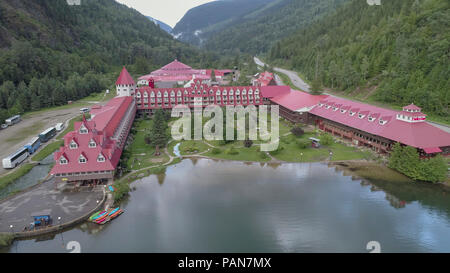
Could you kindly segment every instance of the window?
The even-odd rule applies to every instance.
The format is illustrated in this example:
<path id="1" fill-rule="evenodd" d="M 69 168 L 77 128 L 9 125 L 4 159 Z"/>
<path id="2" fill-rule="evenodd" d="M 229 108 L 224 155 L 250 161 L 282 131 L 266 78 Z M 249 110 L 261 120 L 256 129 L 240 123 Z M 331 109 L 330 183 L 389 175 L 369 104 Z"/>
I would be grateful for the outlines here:
<path id="1" fill-rule="evenodd" d="M 81 163 L 82 164 L 87 162 L 86 158 L 82 155 L 80 155 L 79 159 L 79 163 Z"/>
<path id="2" fill-rule="evenodd" d="M 89 143 L 89 148 L 95 148 L 96 146 L 96 142 L 93 140 L 92 139 Z"/>
<path id="3" fill-rule="evenodd" d="M 355 112 L 350 111 L 349 114 L 350 116 L 354 116 L 355 114 Z"/>
<path id="4" fill-rule="evenodd" d="M 72 140 L 70 144 L 70 149 L 77 149 L 78 147 L 77 143 L 73 140 Z"/>
<path id="5" fill-rule="evenodd" d="M 361 119 L 363 119 L 365 116 L 366 115 L 360 114 L 357 116 Z"/>
<path id="6" fill-rule="evenodd" d="M 80 128 L 80 134 L 87 134 L 88 132 L 88 131 L 84 124 L 82 124 Z"/>
<path id="7" fill-rule="evenodd" d="M 105 157 L 101 154 L 100 153 L 97 159 L 98 162 L 105 162 Z"/>
<path id="8" fill-rule="evenodd" d="M 374 118 L 369 116 L 368 119 L 371 123 L 372 122 L 376 119 Z"/>
<path id="9" fill-rule="evenodd" d="M 65 157 L 61 157 L 59 161 L 61 165 L 63 165 L 68 164 L 68 162 L 66 158 Z"/>

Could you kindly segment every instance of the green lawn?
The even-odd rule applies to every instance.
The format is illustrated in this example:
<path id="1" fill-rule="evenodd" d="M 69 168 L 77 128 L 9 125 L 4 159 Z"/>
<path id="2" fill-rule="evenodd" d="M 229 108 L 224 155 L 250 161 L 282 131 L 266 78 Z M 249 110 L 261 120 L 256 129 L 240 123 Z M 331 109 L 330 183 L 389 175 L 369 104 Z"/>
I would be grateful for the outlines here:
<path id="1" fill-rule="evenodd" d="M 310 147 L 303 149 L 298 146 L 297 141 L 300 139 L 307 139 L 310 137 L 318 137 L 313 133 L 306 133 L 301 137 L 299 138 L 292 135 L 281 137 L 279 146 L 283 148 L 277 152 L 271 152 L 271 155 L 276 159 L 289 162 L 314 162 L 327 160 L 330 156 L 330 150 L 332 153 L 331 161 L 339 161 L 350 160 L 367 159 L 371 158 L 371 152 L 364 152 L 352 147 L 349 147 L 343 144 L 335 143 L 329 146 L 323 146 L 319 149 Z"/>
<path id="2" fill-rule="evenodd" d="M 62 140 L 58 140 L 56 141 L 51 143 L 46 146 L 42 149 L 36 154 L 32 157 L 32 160 L 37 162 L 40 161 L 41 161 L 51 154 L 58 150 L 60 147 L 64 145 L 64 141 Z"/>
<path id="3" fill-rule="evenodd" d="M 4 188 L 19 178 L 31 171 L 31 169 L 35 166 L 32 164 L 26 164 L 19 167 L 19 168 L 8 174 L 1 177 L 0 178 L 0 190 Z"/>
<path id="4" fill-rule="evenodd" d="M 191 140 L 187 141 L 182 141 L 180 147 L 179 147 L 181 155 L 189 155 L 201 153 L 205 151 L 210 148 L 209 146 L 202 141 L 198 141 Z"/>
<path id="5" fill-rule="evenodd" d="M 169 161 L 169 156 L 165 155 L 163 147 L 161 150 L 161 155 L 157 157 L 153 154 L 155 154 L 155 148 L 151 145 L 145 143 L 145 138 L 149 128 L 150 128 L 153 120 L 136 120 L 134 126 L 136 132 L 133 143 L 127 148 L 126 152 L 130 153 L 130 157 L 127 162 L 127 167 L 131 170 L 136 170 L 166 163 Z"/>

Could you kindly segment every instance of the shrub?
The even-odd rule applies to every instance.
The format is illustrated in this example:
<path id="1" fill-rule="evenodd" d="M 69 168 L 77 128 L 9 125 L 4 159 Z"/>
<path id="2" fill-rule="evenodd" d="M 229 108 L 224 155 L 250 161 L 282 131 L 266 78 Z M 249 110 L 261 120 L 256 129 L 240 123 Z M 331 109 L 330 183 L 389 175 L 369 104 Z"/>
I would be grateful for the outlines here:
<path id="1" fill-rule="evenodd" d="M 253 145 L 253 141 L 248 139 L 244 141 L 244 147 L 249 148 Z"/>
<path id="2" fill-rule="evenodd" d="M 280 153 L 280 152 L 284 150 L 284 146 L 279 145 L 277 149 L 275 151 L 269 152 L 273 155 L 276 155 Z"/>
<path id="3" fill-rule="evenodd" d="M 228 149 L 227 149 L 225 153 L 229 155 L 235 155 L 239 154 L 239 151 L 236 149 L 232 147 Z"/>
<path id="4" fill-rule="evenodd" d="M 320 144 L 326 146 L 328 146 L 332 144 L 333 142 L 333 137 L 330 135 L 326 133 L 325 133 L 320 136 Z"/>
<path id="5" fill-rule="evenodd" d="M 221 153 L 221 150 L 218 148 L 213 148 L 211 151 L 211 153 L 216 155 Z"/>
<path id="6" fill-rule="evenodd" d="M 297 142 L 297 144 L 300 149 L 304 149 L 308 148 L 311 144 L 309 140 L 301 139 L 300 138 Z"/>
<path id="7" fill-rule="evenodd" d="M 300 127 L 296 127 L 292 129 L 291 128 L 291 133 L 296 136 L 298 137 L 302 137 L 300 136 L 304 135 L 304 130 Z"/>
<path id="8" fill-rule="evenodd" d="M 261 157 L 259 158 L 266 159 L 270 157 L 265 153 L 267 152 L 260 151 L 259 156 Z"/>

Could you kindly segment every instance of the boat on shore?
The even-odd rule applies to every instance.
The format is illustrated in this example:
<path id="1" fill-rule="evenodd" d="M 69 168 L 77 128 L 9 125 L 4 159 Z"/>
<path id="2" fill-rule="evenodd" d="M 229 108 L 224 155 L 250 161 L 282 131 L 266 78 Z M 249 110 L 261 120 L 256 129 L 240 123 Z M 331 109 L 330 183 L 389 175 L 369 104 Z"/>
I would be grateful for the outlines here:
<path id="1" fill-rule="evenodd" d="M 94 219 L 91 221 L 97 224 L 103 225 L 114 219 L 123 213 L 123 209 L 122 211 L 118 206 L 118 208 L 112 209 L 110 209 L 104 213 L 98 214 L 97 216 L 93 215 L 95 219 Z"/>
<path id="2" fill-rule="evenodd" d="M 95 213 L 89 217 L 89 221 L 93 221 L 93 222 L 97 220 L 99 218 L 103 216 L 108 212 L 104 210 L 103 211 L 99 211 Z"/>

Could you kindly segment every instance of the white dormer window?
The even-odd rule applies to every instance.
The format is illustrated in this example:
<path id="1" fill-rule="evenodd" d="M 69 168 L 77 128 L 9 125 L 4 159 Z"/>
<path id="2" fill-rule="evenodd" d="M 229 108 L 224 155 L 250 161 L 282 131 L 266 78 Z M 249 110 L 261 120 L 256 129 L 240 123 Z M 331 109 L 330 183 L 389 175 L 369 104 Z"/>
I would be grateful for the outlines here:
<path id="1" fill-rule="evenodd" d="M 326 109 L 330 109 L 331 107 L 332 106 L 328 105 L 327 104 Z"/>
<path id="2" fill-rule="evenodd" d="M 96 142 L 93 140 L 92 139 L 89 143 L 89 148 L 95 148 L 96 146 Z"/>
<path id="3" fill-rule="evenodd" d="M 101 154 L 99 154 L 97 158 L 97 161 L 100 162 L 105 162 L 105 157 Z"/>
<path id="4" fill-rule="evenodd" d="M 333 107 L 333 111 L 337 111 L 339 109 L 337 107 Z"/>
<path id="5" fill-rule="evenodd" d="M 350 116 L 354 116 L 356 113 L 351 111 L 349 113 Z"/>
<path id="6" fill-rule="evenodd" d="M 323 104 L 321 103 L 318 104 L 319 107 L 323 107 Z"/>
<path id="7" fill-rule="evenodd" d="M 79 163 L 83 164 L 87 162 L 87 159 L 82 155 L 80 155 L 79 159 Z"/>
<path id="8" fill-rule="evenodd" d="M 384 125 L 388 122 L 387 121 L 380 119 L 379 122 L 380 125 Z"/>
<path id="9" fill-rule="evenodd" d="M 362 119 L 366 116 L 362 114 L 358 114 L 358 116 L 361 120 Z"/>
<path id="10" fill-rule="evenodd" d="M 78 145 L 73 139 L 70 143 L 69 148 L 72 149 L 77 149 L 78 147 Z"/>
<path id="11" fill-rule="evenodd" d="M 369 116 L 368 118 L 369 122 L 373 122 L 376 118 Z"/>
<path id="12" fill-rule="evenodd" d="M 141 95 L 138 91 L 136 94 L 136 97 L 140 98 L 141 96 Z"/>
<path id="13" fill-rule="evenodd" d="M 342 109 L 339 111 L 343 114 L 345 114 L 347 110 L 343 109 Z"/>
<path id="14" fill-rule="evenodd" d="M 79 131 L 81 135 L 82 134 L 87 134 L 88 132 L 88 131 L 84 124 L 82 124 Z"/>
<path id="15" fill-rule="evenodd" d="M 60 163 L 60 165 L 64 165 L 68 164 L 68 163 L 67 159 L 63 156 L 62 156 L 59 161 Z"/>

